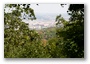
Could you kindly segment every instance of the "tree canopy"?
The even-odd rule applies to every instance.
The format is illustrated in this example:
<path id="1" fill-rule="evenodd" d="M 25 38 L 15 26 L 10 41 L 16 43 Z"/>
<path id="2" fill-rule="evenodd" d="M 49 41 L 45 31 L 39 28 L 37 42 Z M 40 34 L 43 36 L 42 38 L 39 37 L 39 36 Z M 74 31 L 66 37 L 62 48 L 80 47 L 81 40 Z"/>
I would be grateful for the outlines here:
<path id="1" fill-rule="evenodd" d="M 71 16 L 69 21 L 67 22 L 68 21 L 64 21 L 65 22 L 63 23 L 63 19 L 63 18 L 60 17 L 62 16 L 57 16 L 56 20 L 59 19 L 58 21 L 57 21 L 58 24 L 57 25 L 61 24 L 59 23 L 58 23 L 58 22 L 62 21 L 62 22 L 64 26 L 65 27 L 59 28 L 57 29 L 57 33 L 56 33 L 58 37 L 59 41 L 57 42 L 61 45 L 62 43 L 60 44 L 61 40 L 63 43 L 62 47 L 63 45 L 64 49 L 63 47 L 62 50 L 63 48 L 62 53 L 68 57 L 73 57 L 73 58 L 77 57 L 75 58 L 80 57 L 84 57 L 84 4 L 70 4 L 68 11 L 68 14 Z"/>
<path id="2" fill-rule="evenodd" d="M 7 58 L 83 58 L 84 56 L 84 4 L 70 4 L 67 12 L 70 16 L 70 17 L 69 21 L 67 21 L 60 15 L 56 16 L 56 20 L 55 21 L 56 23 L 56 27 L 46 28 L 46 29 L 35 31 L 37 30 L 32 30 L 27 26 L 29 25 L 21 20 L 27 18 L 31 20 L 35 20 L 36 18 L 34 12 L 35 11 L 31 8 L 30 7 L 31 4 L 5 4 L 4 11 L 4 57 Z M 8 12 L 6 12 L 7 10 L 8 8 Z M 63 4 L 60 5 L 64 6 Z M 38 5 L 40 4 L 35 4 Z"/>

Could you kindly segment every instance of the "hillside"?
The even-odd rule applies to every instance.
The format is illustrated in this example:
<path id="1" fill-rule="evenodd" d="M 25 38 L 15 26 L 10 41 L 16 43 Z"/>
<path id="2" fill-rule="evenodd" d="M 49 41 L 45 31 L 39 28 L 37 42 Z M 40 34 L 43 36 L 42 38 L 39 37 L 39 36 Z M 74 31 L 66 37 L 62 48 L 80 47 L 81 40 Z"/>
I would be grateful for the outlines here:
<path id="1" fill-rule="evenodd" d="M 56 36 L 56 31 L 55 27 L 50 27 L 48 28 L 44 28 L 40 30 L 37 30 L 38 34 L 40 34 L 42 38 L 47 40 Z"/>

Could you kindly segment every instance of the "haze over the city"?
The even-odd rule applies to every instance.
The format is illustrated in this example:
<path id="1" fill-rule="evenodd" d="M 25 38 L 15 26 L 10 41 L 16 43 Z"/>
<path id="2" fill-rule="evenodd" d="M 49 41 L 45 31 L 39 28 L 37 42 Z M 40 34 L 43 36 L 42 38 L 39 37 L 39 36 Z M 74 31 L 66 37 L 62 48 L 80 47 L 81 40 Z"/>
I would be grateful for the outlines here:
<path id="1" fill-rule="evenodd" d="M 29 28 L 36 29 L 38 29 L 50 27 L 54 27 L 55 25 L 55 20 L 56 16 L 61 14 L 62 16 L 62 18 L 63 16 L 65 20 L 68 20 L 69 18 L 69 16 L 67 12 L 69 4 L 68 6 L 68 4 L 63 7 L 59 4 L 41 4 L 37 5 L 35 4 L 31 4 L 31 7 L 34 11 L 35 15 L 37 19 L 33 21 L 29 20 L 23 20 L 27 23 L 29 23 Z"/>

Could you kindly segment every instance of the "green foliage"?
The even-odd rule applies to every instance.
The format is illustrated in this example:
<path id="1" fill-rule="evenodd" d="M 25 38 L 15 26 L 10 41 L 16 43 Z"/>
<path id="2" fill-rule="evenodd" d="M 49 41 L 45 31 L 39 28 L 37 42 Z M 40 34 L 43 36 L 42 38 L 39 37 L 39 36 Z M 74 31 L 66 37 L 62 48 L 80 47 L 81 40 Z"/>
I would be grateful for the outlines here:
<path id="1" fill-rule="evenodd" d="M 23 5 L 25 4 L 6 4 L 5 6 L 5 10 L 8 8 L 8 6 L 10 10 L 11 8 L 11 12 L 7 12 L 5 11 L 4 13 L 4 53 L 5 51 L 4 56 L 8 58 L 10 57 L 14 58 L 12 57 L 24 57 L 21 55 L 25 52 L 24 51 L 28 49 L 28 48 L 23 47 L 26 46 L 26 45 L 29 47 L 31 47 L 27 45 L 30 45 L 28 44 L 33 42 L 34 42 L 34 41 L 38 43 L 39 39 L 39 37 L 38 33 L 35 32 L 37 31 L 31 30 L 28 28 L 28 24 L 25 23 L 21 20 L 20 15 L 21 17 L 21 13 L 25 12 L 29 15 L 31 15 L 30 18 L 30 19 L 34 20 L 32 19 L 35 19 L 35 15 L 34 14 L 33 9 L 29 8 L 28 7 L 29 4 L 26 5 L 27 4 Z M 23 7 L 21 7 L 22 5 Z M 26 7 L 24 7 L 25 5 Z M 28 14 L 27 12 L 28 10 Z M 13 9 L 14 8 L 16 9 Z"/>
<path id="2" fill-rule="evenodd" d="M 4 57 L 7 58 L 48 58 L 52 57 L 49 52 L 49 49 L 48 49 L 50 45 L 47 45 L 45 48 L 41 43 L 43 42 L 41 41 L 42 37 L 34 30 L 30 30 L 28 27 L 28 24 L 27 24 L 21 20 L 23 19 L 19 18 L 21 17 L 21 13 L 25 12 L 26 13 L 30 15 L 30 19 L 33 20 L 35 19 L 35 17 L 33 9 L 29 8 L 28 7 L 28 3 L 27 5 L 25 4 L 6 4 L 5 7 L 5 9 L 9 7 L 10 10 L 11 8 L 11 12 L 4 12 Z M 20 7 L 23 6 L 25 7 Z M 48 35 L 48 33 L 46 34 Z M 48 38 L 50 37 L 46 37 Z M 14 8 L 16 9 L 13 9 Z"/>
<path id="3" fill-rule="evenodd" d="M 83 18 L 84 14 L 84 10 L 83 12 L 84 7 L 82 6 L 85 6 L 81 4 L 79 8 L 78 9 L 78 5 L 74 4 L 76 5 L 72 4 L 71 4 L 69 8 L 69 13 L 71 17 L 70 16 L 70 21 L 66 22 L 68 21 L 64 21 L 64 22 L 65 23 L 61 22 L 63 25 L 63 27 L 59 28 L 60 26 L 57 28 L 57 32 L 56 35 L 57 33 L 58 42 L 56 43 L 61 44 L 57 46 L 61 47 L 60 48 L 62 48 L 61 52 L 64 56 L 74 58 L 79 58 L 77 57 L 81 58 L 84 57 L 84 16 Z M 61 24 L 58 22 L 62 21 L 61 16 L 56 16 L 59 18 L 56 18 L 57 22 L 57 25 Z M 60 46 L 62 47 L 59 46 L 62 45 Z"/>
<path id="4" fill-rule="evenodd" d="M 38 33 L 41 34 L 41 37 L 47 40 L 52 38 L 56 37 L 56 28 L 55 27 L 51 27 L 49 28 L 45 28 L 41 30 L 38 30 Z"/>
<path id="5" fill-rule="evenodd" d="M 24 16 L 28 15 L 28 19 L 33 20 L 37 19 L 36 18 L 34 12 L 34 10 L 30 8 L 30 4 L 6 4 L 5 7 L 5 11 L 7 7 L 8 9 L 9 7 L 9 12 L 4 11 L 4 57 L 7 58 L 83 58 L 84 56 L 84 5 L 79 5 L 79 7 L 75 4 L 71 4 L 68 10 L 68 14 L 71 16 L 69 21 L 66 21 L 61 15 L 57 16 L 55 22 L 56 20 L 56 27 L 44 28 L 46 29 L 38 30 L 31 30 L 28 28 L 28 24 L 22 21 L 21 16 L 22 13 L 24 13 L 23 17 Z M 22 18 L 25 19 L 25 17 Z M 38 5 L 37 3 L 36 5 Z"/>

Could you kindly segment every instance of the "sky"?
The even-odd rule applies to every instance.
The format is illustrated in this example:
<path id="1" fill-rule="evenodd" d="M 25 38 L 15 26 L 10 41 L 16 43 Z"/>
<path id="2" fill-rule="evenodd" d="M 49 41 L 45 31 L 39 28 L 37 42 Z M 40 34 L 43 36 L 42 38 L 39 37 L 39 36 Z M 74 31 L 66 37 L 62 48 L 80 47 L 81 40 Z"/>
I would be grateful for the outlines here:
<path id="1" fill-rule="evenodd" d="M 24 22 L 29 23 L 29 27 L 32 28 L 38 28 L 36 27 L 40 28 L 42 26 L 44 27 L 49 26 L 47 27 L 55 26 L 55 22 L 56 16 L 61 14 L 62 17 L 67 20 L 69 19 L 69 16 L 67 12 L 69 5 L 70 4 L 68 4 L 63 7 L 59 4 L 41 4 L 37 5 L 35 4 L 31 4 L 30 6 L 34 11 L 35 15 L 37 19 L 33 21 L 29 20 L 28 19 L 24 20 Z M 8 12 L 8 8 L 9 9 L 8 7 L 6 11 Z"/>
<path id="2" fill-rule="evenodd" d="M 35 4 L 31 4 L 30 6 L 34 11 L 35 15 L 37 19 L 33 21 L 29 20 L 25 20 L 25 22 L 29 23 L 29 27 L 32 28 L 37 28 L 35 29 L 40 28 L 41 28 L 41 25 L 43 25 L 43 27 L 44 27 L 49 26 L 47 27 L 55 26 L 55 20 L 56 16 L 61 14 L 62 16 L 63 18 L 64 16 L 64 19 L 68 20 L 69 16 L 67 12 L 69 5 L 70 4 L 68 4 L 63 7 L 59 4 L 41 4 L 37 5 Z"/>
<path id="3" fill-rule="evenodd" d="M 37 16 L 39 14 L 48 14 L 46 15 L 50 14 L 54 14 L 56 16 L 60 14 L 65 18 L 66 18 L 66 21 L 68 17 L 69 19 L 69 15 L 67 13 L 67 9 L 68 11 L 69 4 L 68 4 L 63 7 L 59 4 L 41 4 L 37 5 L 35 4 L 31 4 L 31 8 L 34 9 L 35 15 Z"/>
<path id="4" fill-rule="evenodd" d="M 40 14 L 49 13 L 57 13 L 55 14 L 59 13 L 63 13 L 61 14 L 66 13 L 68 12 L 66 12 L 68 9 L 68 5 L 65 5 L 65 7 L 63 7 L 59 4 L 39 4 L 38 6 L 35 4 L 31 4 L 31 8 L 33 8 L 35 13 L 42 13 Z"/>
<path id="5" fill-rule="evenodd" d="M 59 4 L 41 4 L 37 5 L 35 4 L 31 4 L 30 6 L 34 11 L 35 15 L 37 19 L 40 19 L 40 17 L 45 20 L 45 19 L 50 18 L 54 19 L 55 21 L 55 17 L 60 14 L 62 15 L 63 18 L 64 16 L 64 19 L 68 20 L 69 16 L 67 12 L 69 5 L 70 4 L 68 4 L 63 7 Z M 6 12 L 8 12 L 8 9 L 10 8 L 7 8 Z"/>

